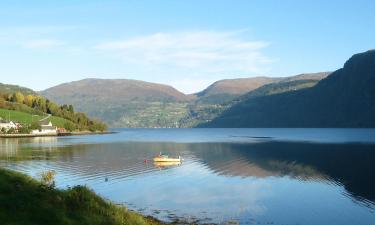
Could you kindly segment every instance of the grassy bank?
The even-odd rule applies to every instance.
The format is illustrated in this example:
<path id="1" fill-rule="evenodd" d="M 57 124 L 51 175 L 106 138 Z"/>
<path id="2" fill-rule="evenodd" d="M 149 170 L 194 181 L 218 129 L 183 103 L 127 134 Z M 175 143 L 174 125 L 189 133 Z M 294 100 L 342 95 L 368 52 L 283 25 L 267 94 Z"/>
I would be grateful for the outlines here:
<path id="1" fill-rule="evenodd" d="M 60 190 L 46 186 L 32 178 L 17 172 L 15 172 L 0 168 L 0 223 L 6 225 L 66 225 L 96 225 L 100 224 L 111 225 L 144 225 L 148 224 L 153 225 L 161 225 L 162 223 L 151 218 L 144 217 L 123 207 L 117 206 L 103 199 L 87 188 L 80 186 L 75 187 L 65 190 Z"/>
<path id="2" fill-rule="evenodd" d="M 10 116 L 10 120 L 24 124 L 31 124 L 33 120 L 34 121 L 37 121 L 42 119 L 46 117 L 48 115 L 35 115 L 23 112 L 5 109 L 0 108 L 0 117 L 4 119 L 8 119 Z M 68 122 L 67 120 L 59 117 L 52 116 L 48 119 L 52 122 L 53 125 L 60 127 L 64 127 L 64 124 Z"/>

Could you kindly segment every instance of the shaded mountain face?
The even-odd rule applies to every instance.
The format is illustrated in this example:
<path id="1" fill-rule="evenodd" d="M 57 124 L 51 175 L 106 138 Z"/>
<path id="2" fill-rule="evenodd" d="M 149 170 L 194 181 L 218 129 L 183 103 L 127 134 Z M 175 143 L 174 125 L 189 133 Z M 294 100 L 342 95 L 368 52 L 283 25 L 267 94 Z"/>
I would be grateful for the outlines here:
<path id="1" fill-rule="evenodd" d="M 346 62 L 343 68 L 334 72 L 313 87 L 300 90 L 254 98 L 246 98 L 234 105 L 212 121 L 201 126 L 210 127 L 375 127 L 375 86 L 375 50 L 354 55 Z"/>

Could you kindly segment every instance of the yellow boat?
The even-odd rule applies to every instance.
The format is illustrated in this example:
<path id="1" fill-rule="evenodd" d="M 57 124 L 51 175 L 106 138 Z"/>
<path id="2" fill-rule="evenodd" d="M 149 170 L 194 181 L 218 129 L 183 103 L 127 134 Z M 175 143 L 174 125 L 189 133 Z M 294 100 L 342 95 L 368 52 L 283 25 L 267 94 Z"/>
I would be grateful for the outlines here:
<path id="1" fill-rule="evenodd" d="M 153 158 L 154 162 L 181 162 L 182 160 L 183 159 L 179 156 L 178 158 L 171 158 L 167 155 L 160 155 L 158 156 Z"/>
<path id="2" fill-rule="evenodd" d="M 180 160 L 179 162 L 154 162 L 154 165 L 157 167 L 161 167 L 159 168 L 163 167 L 167 167 L 176 166 L 182 165 L 181 164 Z"/>

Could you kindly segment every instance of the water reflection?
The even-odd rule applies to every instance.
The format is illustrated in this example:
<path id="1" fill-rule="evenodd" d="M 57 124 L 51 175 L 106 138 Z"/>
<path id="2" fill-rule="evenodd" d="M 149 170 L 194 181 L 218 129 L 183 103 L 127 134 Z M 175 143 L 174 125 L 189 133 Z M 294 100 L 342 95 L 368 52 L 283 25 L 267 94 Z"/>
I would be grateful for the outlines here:
<path id="1" fill-rule="evenodd" d="M 361 224 L 367 224 L 374 219 L 375 185 L 375 145 L 350 143 L 341 144 L 293 142 L 279 142 L 268 140 L 250 143 L 186 143 L 152 142 L 72 143 L 68 139 L 50 138 L 38 139 L 0 139 L 0 165 L 35 175 L 47 169 L 54 169 L 57 173 L 57 185 L 63 187 L 79 184 L 86 184 L 104 196 L 117 202 L 125 202 L 132 208 L 168 220 L 179 217 L 188 217 L 204 222 L 218 222 L 235 218 L 242 222 L 257 223 L 291 224 L 309 219 L 302 224 L 352 224 L 356 222 L 349 218 L 361 217 Z M 145 163 L 160 152 L 172 155 L 180 155 L 186 160 L 181 164 Z M 333 220 L 334 216 L 340 215 L 343 211 L 352 217 L 343 216 L 342 220 Z M 293 214 L 293 209 L 301 214 L 300 216 Z"/>
<path id="2" fill-rule="evenodd" d="M 158 168 L 166 168 L 170 167 L 179 166 L 181 165 L 181 162 L 154 162 L 154 166 Z"/>

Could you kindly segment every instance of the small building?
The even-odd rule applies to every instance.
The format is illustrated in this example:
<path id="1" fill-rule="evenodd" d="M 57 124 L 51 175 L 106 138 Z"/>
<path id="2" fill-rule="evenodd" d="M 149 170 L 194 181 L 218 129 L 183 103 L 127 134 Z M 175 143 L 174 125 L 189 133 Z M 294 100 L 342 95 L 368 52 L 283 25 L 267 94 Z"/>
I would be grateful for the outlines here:
<path id="1" fill-rule="evenodd" d="M 5 129 L 5 131 L 7 131 L 12 128 L 16 130 L 17 129 L 17 125 L 12 121 L 8 122 L 4 121 L 0 121 L 0 130 Z"/>
<path id="2" fill-rule="evenodd" d="M 52 134 L 57 134 L 57 127 L 52 125 L 51 121 L 47 120 L 48 119 L 44 119 L 39 121 L 40 129 L 38 130 L 32 130 L 31 134 L 49 134 L 54 135 Z"/>

